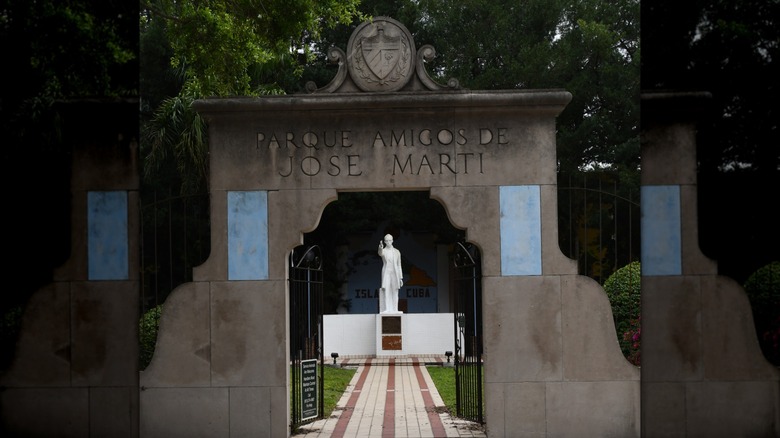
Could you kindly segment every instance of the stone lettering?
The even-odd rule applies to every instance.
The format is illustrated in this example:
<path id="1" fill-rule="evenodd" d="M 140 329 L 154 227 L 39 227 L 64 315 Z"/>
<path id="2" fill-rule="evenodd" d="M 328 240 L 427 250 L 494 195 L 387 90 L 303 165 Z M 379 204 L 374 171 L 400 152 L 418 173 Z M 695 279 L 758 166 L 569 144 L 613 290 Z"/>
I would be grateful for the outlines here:
<path id="1" fill-rule="evenodd" d="M 506 128 L 499 128 L 498 131 L 498 144 L 507 144 L 508 140 L 506 138 Z"/>
<path id="2" fill-rule="evenodd" d="M 427 167 L 430 172 L 430 174 L 434 174 L 433 168 L 432 168 L 428 159 L 427 155 L 423 154 L 422 159 L 420 161 L 420 166 L 418 167 L 417 174 L 418 176 L 421 172 L 423 167 Z"/>
<path id="3" fill-rule="evenodd" d="M 399 154 L 394 154 L 393 163 L 392 175 L 403 174 L 418 175 L 422 173 L 433 175 L 446 173 L 455 174 L 468 174 L 470 170 L 475 171 L 481 174 L 484 173 L 483 160 L 483 153 L 461 153 L 451 154 L 441 153 L 443 154 L 432 155 L 433 159 L 429 158 L 428 154 L 409 154 L 404 158 L 399 158 Z M 478 169 L 474 170 L 474 164 L 470 169 L 469 164 L 475 162 Z"/>
<path id="4" fill-rule="evenodd" d="M 465 129 L 460 129 L 456 132 L 458 132 L 458 138 L 455 142 L 459 145 L 464 145 L 467 143 L 467 139 L 465 135 Z"/>
<path id="5" fill-rule="evenodd" d="M 397 146 L 406 146 L 406 130 L 402 131 L 401 132 L 397 137 L 395 131 L 391 131 L 391 142 L 390 146 L 392 147 Z"/>
<path id="6" fill-rule="evenodd" d="M 321 168 L 321 164 L 317 158 L 308 156 L 309 157 L 303 157 L 301 161 L 301 169 L 304 174 L 308 176 L 314 176 L 318 174 Z"/>
<path id="7" fill-rule="evenodd" d="M 290 177 L 294 171 L 298 171 L 307 176 L 315 176 L 319 174 L 323 171 L 323 166 L 321 161 L 317 157 L 311 156 L 302 157 L 296 165 L 296 156 L 288 156 L 286 159 L 282 159 L 282 164 L 280 165 L 278 174 L 283 177 Z M 342 172 L 342 160 L 346 161 L 345 167 L 348 176 L 358 176 L 362 175 L 362 171 L 358 167 L 359 155 L 353 154 L 344 156 L 332 155 L 326 160 L 327 166 L 326 173 L 331 176 L 339 176 Z"/>
<path id="8" fill-rule="evenodd" d="M 338 164 L 339 162 L 339 157 L 335 155 L 330 157 L 330 161 L 331 167 L 328 171 L 329 176 L 337 176 L 340 174 L 341 170 Z"/>
<path id="9" fill-rule="evenodd" d="M 257 132 L 257 149 L 263 148 L 270 149 L 272 148 L 281 149 L 282 147 L 298 149 L 304 147 L 319 150 L 323 148 L 348 148 L 354 146 L 350 137 L 351 131 L 347 130 L 332 130 L 330 131 L 308 131 L 304 132 L 298 136 L 295 132 L 289 131 L 283 133 L 284 143 L 280 143 L 279 138 L 275 132 L 271 132 L 269 136 L 264 132 Z"/>
<path id="10" fill-rule="evenodd" d="M 429 129 L 425 129 L 420 132 L 419 136 L 419 140 L 420 144 L 427 146 L 428 146 L 432 144 L 431 139 L 431 132 Z"/>
<path id="11" fill-rule="evenodd" d="M 349 170 L 348 173 L 349 176 L 358 176 L 362 175 L 362 171 L 357 170 L 357 162 L 359 158 L 359 155 L 347 155 L 347 165 Z"/>
<path id="12" fill-rule="evenodd" d="M 447 128 L 427 129 L 394 129 L 374 131 L 368 134 L 374 136 L 365 140 L 374 148 L 393 148 L 397 151 L 406 150 L 409 154 L 393 153 L 391 168 L 392 175 L 430 175 L 484 173 L 483 152 L 475 151 L 463 152 L 459 151 L 459 146 L 466 146 L 471 142 L 476 142 L 481 147 L 485 148 L 509 144 L 507 128 L 487 128 L 483 127 L 471 133 L 464 128 L 453 129 Z M 311 177 L 323 174 L 333 177 L 346 176 L 350 177 L 361 176 L 365 173 L 360 167 L 360 155 L 340 153 L 340 149 L 353 148 L 354 144 L 351 130 L 330 129 L 329 130 L 286 131 L 281 133 L 273 132 L 256 132 L 256 149 L 287 149 L 291 151 L 288 157 L 279 158 L 278 176 L 289 177 L 296 173 Z M 311 151 L 328 151 L 333 153 L 326 156 L 313 152 L 303 157 L 296 157 L 294 150 L 302 151 L 307 149 Z M 447 147 L 445 153 L 431 153 L 433 147 Z"/>
<path id="13" fill-rule="evenodd" d="M 382 147 L 386 146 L 386 145 L 383 138 L 382 137 L 380 132 L 377 132 L 375 137 L 374 139 L 373 146 L 375 147 L 384 146 Z"/>
<path id="14" fill-rule="evenodd" d="M 453 138 L 452 132 L 448 130 L 444 129 L 438 132 L 437 138 L 439 142 L 440 143 L 444 145 L 448 145 L 452 142 Z"/>
<path id="15" fill-rule="evenodd" d="M 480 145 L 484 145 L 489 144 L 492 140 L 493 136 L 492 131 L 488 129 L 483 128 L 481 129 L 480 130 L 480 139 L 479 141 Z"/>

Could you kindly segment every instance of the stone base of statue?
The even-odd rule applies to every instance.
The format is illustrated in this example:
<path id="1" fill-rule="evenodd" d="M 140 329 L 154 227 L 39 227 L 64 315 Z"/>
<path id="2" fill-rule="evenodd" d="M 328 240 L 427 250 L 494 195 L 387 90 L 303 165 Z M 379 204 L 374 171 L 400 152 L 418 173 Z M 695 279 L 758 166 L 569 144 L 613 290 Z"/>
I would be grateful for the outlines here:
<path id="1" fill-rule="evenodd" d="M 377 348 L 376 355 L 377 357 L 402 355 L 403 351 L 403 322 L 404 316 L 401 311 L 391 314 L 388 313 L 376 315 L 376 334 L 377 338 L 376 347 Z"/>

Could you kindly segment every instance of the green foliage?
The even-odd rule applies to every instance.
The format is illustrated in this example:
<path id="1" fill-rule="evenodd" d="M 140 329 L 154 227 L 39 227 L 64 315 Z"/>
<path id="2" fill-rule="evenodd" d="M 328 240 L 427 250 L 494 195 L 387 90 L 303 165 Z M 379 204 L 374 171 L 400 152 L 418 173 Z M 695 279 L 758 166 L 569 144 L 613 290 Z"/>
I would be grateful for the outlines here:
<path id="1" fill-rule="evenodd" d="M 340 23 L 348 24 L 357 13 L 358 0 L 207 0 L 196 2 L 180 2 L 173 0 L 144 0 L 142 4 L 141 24 L 142 32 L 155 20 L 165 20 L 167 33 L 174 54 L 171 60 L 173 68 L 187 67 L 190 91 L 207 96 L 257 95 L 266 84 L 255 82 L 252 73 L 257 67 L 283 58 L 291 60 L 290 54 L 302 54 L 305 61 L 309 56 L 309 47 L 301 43 L 306 35 L 317 39 L 323 27 L 331 27 Z M 297 61 L 285 66 L 299 76 L 302 67 Z"/>
<path id="2" fill-rule="evenodd" d="M 613 273 L 604 283 L 604 287 L 612 307 L 613 317 L 621 349 L 627 358 L 638 357 L 640 325 L 641 301 L 641 267 L 640 262 L 632 262 Z M 625 333 L 631 333 L 628 337 Z"/>
<path id="3" fill-rule="evenodd" d="M 780 365 L 780 261 L 774 261 L 758 269 L 745 281 L 744 288 L 750 301 L 753 312 L 754 320 L 761 347 L 768 360 L 776 365 Z"/>
<path id="4" fill-rule="evenodd" d="M 342 23 L 348 23 L 357 15 L 358 0 L 209 0 L 195 2 L 181 2 L 173 0 L 145 0 L 141 2 L 140 18 L 143 98 L 142 103 L 143 119 L 141 148 L 146 182 L 166 193 L 168 187 L 177 186 L 180 194 L 190 194 L 205 191 L 208 186 L 208 164 L 206 127 L 202 119 L 191 108 L 192 101 L 201 97 L 252 96 L 284 93 L 284 87 L 300 78 L 304 63 L 313 58 L 306 40 L 319 37 L 323 29 Z"/>
<path id="5" fill-rule="evenodd" d="M 639 2 L 635 0 L 612 1 L 607 8 L 601 1 L 527 0 L 522 2 L 503 0 L 488 2 L 477 0 L 422 0 L 419 5 L 424 17 L 419 26 L 418 42 L 432 44 L 438 53 L 431 67 L 444 80 L 449 77 L 458 78 L 465 89 L 542 89 L 546 88 L 565 89 L 574 97 L 557 120 L 558 134 L 557 140 L 560 169 L 568 172 L 606 166 L 612 170 L 626 169 L 637 172 L 639 163 Z"/>
<path id="6" fill-rule="evenodd" d="M 136 7 L 129 2 L 116 1 L 78 0 L 64 1 L 44 0 L 40 1 L 8 0 L 0 10 L 0 40 L 7 65 L 14 66 L 5 71 L 7 83 L 22 83 L 26 85 L 8 92 L 23 94 L 34 99 L 46 100 L 76 96 L 117 96 L 137 93 L 137 39 L 128 23 L 132 23 Z"/>
<path id="7" fill-rule="evenodd" d="M 164 100 L 157 109 L 152 119 L 143 126 L 143 147 L 146 158 L 142 164 L 147 184 L 154 181 L 156 177 L 174 174 L 178 176 L 180 194 L 194 194 L 206 192 L 208 183 L 208 157 L 207 130 L 205 122 L 199 114 L 191 108 L 191 103 L 200 96 L 191 93 L 183 92 L 178 95 Z M 175 165 L 176 172 L 160 172 Z"/>
<path id="8" fill-rule="evenodd" d="M 161 304 L 152 308 L 143 314 L 139 322 L 139 369 L 144 370 L 149 364 L 153 357 L 157 340 L 157 336 L 163 305 Z"/>

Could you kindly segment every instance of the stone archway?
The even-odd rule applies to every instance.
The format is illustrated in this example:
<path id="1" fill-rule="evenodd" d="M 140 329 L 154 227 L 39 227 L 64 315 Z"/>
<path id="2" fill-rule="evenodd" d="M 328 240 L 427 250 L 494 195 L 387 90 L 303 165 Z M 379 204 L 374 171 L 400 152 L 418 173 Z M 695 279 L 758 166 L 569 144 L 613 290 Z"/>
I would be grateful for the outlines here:
<path id="1" fill-rule="evenodd" d="M 639 436 L 639 370 L 626 361 L 616 343 L 609 302 L 597 282 L 578 275 L 575 262 L 563 256 L 558 247 L 555 136 L 555 119 L 572 97 L 564 90 L 467 91 L 458 89 L 455 81 L 444 87 L 429 78 L 422 64 L 433 52 L 428 45 L 417 50 L 406 28 L 395 20 L 379 17 L 356 28 L 346 52 L 333 48 L 330 56 L 341 64 L 334 82 L 307 95 L 200 100 L 194 108 L 208 120 L 210 132 L 212 249 L 209 260 L 194 271 L 194 282 L 179 287 L 166 302 L 155 358 L 141 377 L 141 434 L 191 431 L 226 436 L 237 431 L 262 432 L 274 437 L 288 433 L 289 405 L 286 319 L 287 269 L 283 255 L 302 243 L 302 234 L 315 229 L 325 206 L 336 198 L 339 191 L 426 190 L 445 207 L 454 226 L 466 230 L 466 239 L 479 247 L 483 262 L 486 420 L 489 434 L 498 436 L 517 431 L 543 435 Z M 378 50 L 388 65 L 373 65 Z"/>

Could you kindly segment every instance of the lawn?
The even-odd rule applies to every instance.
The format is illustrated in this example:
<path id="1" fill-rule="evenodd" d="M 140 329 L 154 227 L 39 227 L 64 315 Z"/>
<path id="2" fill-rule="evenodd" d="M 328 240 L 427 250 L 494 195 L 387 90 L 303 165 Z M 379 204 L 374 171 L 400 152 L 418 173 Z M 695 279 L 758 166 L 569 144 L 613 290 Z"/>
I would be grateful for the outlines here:
<path id="1" fill-rule="evenodd" d="M 324 394 L 323 411 L 325 417 L 329 417 L 332 413 L 347 387 L 355 374 L 356 369 L 349 368 L 323 367 L 324 371 Z M 454 367 L 435 366 L 427 366 L 426 368 L 449 412 L 454 415 L 456 408 L 455 371 Z"/>
<path id="2" fill-rule="evenodd" d="M 325 366 L 324 373 L 323 413 L 326 418 L 330 416 L 354 375 L 357 369 L 352 368 L 340 368 Z"/>
<path id="3" fill-rule="evenodd" d="M 435 366 L 426 366 L 427 370 L 433 381 L 439 394 L 444 402 L 447 409 L 451 415 L 455 415 L 456 411 L 456 397 L 455 374 L 455 367 Z"/>
<path id="4" fill-rule="evenodd" d="M 356 372 L 355 368 L 342 368 L 326 366 L 321 368 L 324 373 L 323 411 L 326 418 L 332 415 L 333 411 Z M 427 366 L 426 368 L 434 384 L 444 403 L 447 410 L 451 415 L 455 415 L 456 411 L 456 400 L 455 371 L 454 367 L 436 366 Z"/>

